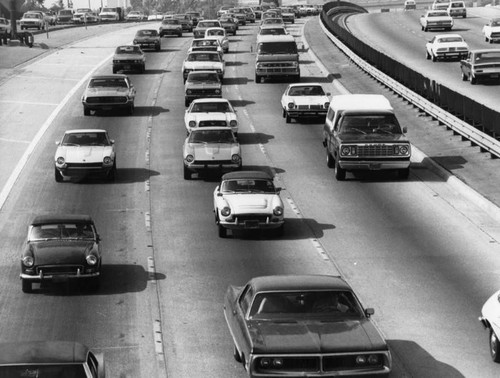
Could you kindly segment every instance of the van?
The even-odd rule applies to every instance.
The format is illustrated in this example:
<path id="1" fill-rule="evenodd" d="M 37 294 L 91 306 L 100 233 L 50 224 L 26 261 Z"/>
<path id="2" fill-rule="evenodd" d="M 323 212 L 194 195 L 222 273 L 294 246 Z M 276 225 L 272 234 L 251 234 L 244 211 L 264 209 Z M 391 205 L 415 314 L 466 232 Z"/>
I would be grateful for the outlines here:
<path id="1" fill-rule="evenodd" d="M 447 10 L 448 14 L 452 17 L 459 17 L 466 18 L 467 14 L 467 12 L 464 1 L 451 1 L 448 6 Z"/>
<path id="2" fill-rule="evenodd" d="M 262 78 L 277 77 L 291 77 L 296 81 L 300 81 L 300 77 L 299 56 L 296 42 L 293 36 L 289 35 L 259 35 L 256 46 L 255 82 L 260 83 Z"/>
<path id="3" fill-rule="evenodd" d="M 411 151 L 410 143 L 405 135 L 407 129 L 400 126 L 390 102 L 383 95 L 369 94 L 350 94 L 333 96 L 326 116 L 323 134 L 323 144 L 326 149 L 327 161 L 327 167 L 335 169 L 335 176 L 337 180 L 345 180 L 346 172 L 358 170 L 396 170 L 400 177 L 406 179 L 409 175 Z"/>

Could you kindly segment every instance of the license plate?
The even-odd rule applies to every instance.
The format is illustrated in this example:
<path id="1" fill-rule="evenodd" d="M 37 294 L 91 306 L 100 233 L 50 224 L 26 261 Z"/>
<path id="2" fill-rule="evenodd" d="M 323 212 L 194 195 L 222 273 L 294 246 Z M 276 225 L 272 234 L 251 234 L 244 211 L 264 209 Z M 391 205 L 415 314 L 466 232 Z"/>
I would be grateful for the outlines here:
<path id="1" fill-rule="evenodd" d="M 258 228 L 259 226 L 259 222 L 255 220 L 255 221 L 253 220 L 251 221 L 245 221 L 245 228 Z"/>
<path id="2" fill-rule="evenodd" d="M 54 276 L 52 279 L 53 282 L 56 283 L 60 283 L 67 282 L 69 279 L 67 277 L 63 276 Z"/>
<path id="3" fill-rule="evenodd" d="M 381 169 L 381 164 L 379 163 L 374 163 L 370 164 L 370 169 L 375 170 L 377 170 Z"/>

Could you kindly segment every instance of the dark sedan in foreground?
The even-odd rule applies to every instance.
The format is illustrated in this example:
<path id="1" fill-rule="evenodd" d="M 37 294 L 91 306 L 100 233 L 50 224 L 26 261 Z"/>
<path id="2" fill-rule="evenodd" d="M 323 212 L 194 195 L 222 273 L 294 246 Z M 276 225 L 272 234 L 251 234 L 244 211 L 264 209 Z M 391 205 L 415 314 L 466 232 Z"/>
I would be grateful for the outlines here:
<path id="1" fill-rule="evenodd" d="M 224 301 L 224 314 L 234 342 L 234 356 L 237 361 L 242 363 L 250 377 L 291 377 L 388 376 L 391 370 L 392 360 L 387 343 L 370 318 L 374 311 L 371 307 L 364 309 L 350 286 L 341 277 L 320 275 L 283 275 L 252 278 L 244 287 L 229 286 Z"/>
<path id="2" fill-rule="evenodd" d="M 105 378 L 105 369 L 103 355 L 100 353 L 93 353 L 89 348 L 82 344 L 77 342 L 63 341 L 27 341 L 25 342 L 18 342 L 0 343 L 0 377 L 7 378 L 30 377 L 50 377 Z"/>
<path id="3" fill-rule="evenodd" d="M 87 215 L 44 215 L 35 217 L 29 226 L 27 240 L 21 258 L 21 272 L 22 290 L 26 293 L 32 292 L 32 283 L 56 282 L 66 282 L 70 280 L 87 280 L 95 291 L 99 286 L 101 263 L 101 253 L 100 238 L 97 232 L 94 221 Z"/>

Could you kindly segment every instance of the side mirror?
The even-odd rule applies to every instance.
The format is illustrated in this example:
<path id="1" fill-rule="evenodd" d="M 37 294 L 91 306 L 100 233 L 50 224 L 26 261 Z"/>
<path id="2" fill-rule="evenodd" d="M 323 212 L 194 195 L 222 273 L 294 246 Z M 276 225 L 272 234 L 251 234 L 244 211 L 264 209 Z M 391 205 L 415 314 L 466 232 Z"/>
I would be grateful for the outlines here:
<path id="1" fill-rule="evenodd" d="M 405 133 L 406 135 L 407 131 L 407 126 L 404 126 L 402 129 L 403 133 Z"/>
<path id="2" fill-rule="evenodd" d="M 115 143 L 115 140 L 114 139 L 110 139 L 110 143 L 113 144 Z"/>
<path id="3" fill-rule="evenodd" d="M 365 314 L 368 318 L 369 317 L 373 315 L 374 315 L 375 312 L 373 308 L 366 308 L 365 310 Z"/>
<path id="4" fill-rule="evenodd" d="M 59 145 L 60 143 L 60 141 L 58 140 L 54 142 L 56 143 L 54 144 Z"/>

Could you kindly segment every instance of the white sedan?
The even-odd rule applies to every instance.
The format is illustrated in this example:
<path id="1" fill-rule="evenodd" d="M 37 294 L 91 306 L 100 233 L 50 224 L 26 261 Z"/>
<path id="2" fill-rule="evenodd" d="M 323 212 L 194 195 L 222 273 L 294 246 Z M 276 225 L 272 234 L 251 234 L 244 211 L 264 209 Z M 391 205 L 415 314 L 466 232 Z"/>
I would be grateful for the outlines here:
<path id="1" fill-rule="evenodd" d="M 452 28 L 454 23 L 453 18 L 449 15 L 447 11 L 439 10 L 430 10 L 420 17 L 420 22 L 422 31 L 427 31 L 433 29 L 443 29 L 449 32 Z"/>
<path id="2" fill-rule="evenodd" d="M 207 38 L 217 38 L 225 54 L 229 51 L 229 40 L 226 34 L 226 30 L 224 28 L 220 27 L 213 27 L 205 30 L 205 34 L 204 37 Z"/>
<path id="3" fill-rule="evenodd" d="M 426 58 L 430 59 L 434 62 L 440 59 L 464 59 L 468 56 L 469 46 L 459 34 L 442 34 L 440 35 L 436 35 L 426 43 Z"/>
<path id="4" fill-rule="evenodd" d="M 186 139 L 183 148 L 184 174 L 184 179 L 189 180 L 193 173 L 197 173 L 210 171 L 221 172 L 226 172 L 241 169 L 242 162 L 240 146 L 232 131 L 226 127 L 205 127 L 192 130 Z"/>
<path id="5" fill-rule="evenodd" d="M 489 330 L 489 348 L 491 357 L 494 362 L 500 363 L 500 290 L 495 293 L 487 300 L 483 306 L 481 311 L 481 315 L 479 319 L 485 328 Z"/>
<path id="6" fill-rule="evenodd" d="M 190 71 L 204 71 L 208 70 L 215 71 L 218 75 L 221 81 L 223 80 L 225 69 L 225 65 L 224 61 L 220 56 L 218 52 L 202 51 L 194 51 L 189 53 L 183 63 L 182 68 L 183 77 L 185 82 Z"/>
<path id="7" fill-rule="evenodd" d="M 317 83 L 296 83 L 288 85 L 281 98 L 282 115 L 286 119 L 286 123 L 290 123 L 292 119 L 296 119 L 310 117 L 325 117 L 330 104 L 329 93 L 325 92 L 321 84 Z"/>
<path id="8" fill-rule="evenodd" d="M 282 235 L 284 227 L 284 206 L 279 194 L 281 189 L 274 186 L 273 177 L 263 171 L 241 171 L 228 173 L 222 176 L 220 184 L 215 189 L 213 194 L 215 219 L 218 229 L 219 237 L 223 238 L 227 236 L 227 229 L 236 230 L 275 230 L 278 235 Z"/>
<path id="9" fill-rule="evenodd" d="M 55 165 L 55 182 L 61 182 L 66 178 L 82 178 L 86 176 L 96 174 L 105 176 L 110 180 L 114 180 L 116 171 L 116 156 L 114 144 L 114 140 L 110 139 L 106 130 L 100 129 L 77 129 L 66 131 L 61 141 L 56 141 L 57 148 L 54 159 Z"/>
<path id="10" fill-rule="evenodd" d="M 485 41 L 491 43 L 500 41 L 500 18 L 493 18 L 483 27 L 482 31 L 485 37 Z"/>
<path id="11" fill-rule="evenodd" d="M 223 98 L 203 98 L 193 100 L 188 109 L 186 110 L 184 119 L 186 128 L 188 133 L 195 128 L 213 125 L 230 127 L 234 134 L 237 135 L 238 131 L 238 117 L 235 110 L 229 101 Z"/>

